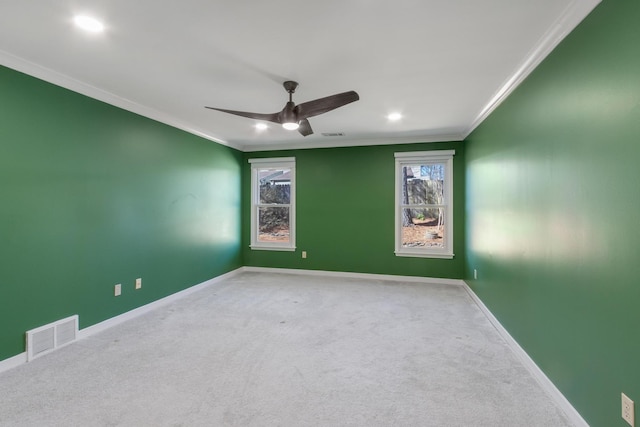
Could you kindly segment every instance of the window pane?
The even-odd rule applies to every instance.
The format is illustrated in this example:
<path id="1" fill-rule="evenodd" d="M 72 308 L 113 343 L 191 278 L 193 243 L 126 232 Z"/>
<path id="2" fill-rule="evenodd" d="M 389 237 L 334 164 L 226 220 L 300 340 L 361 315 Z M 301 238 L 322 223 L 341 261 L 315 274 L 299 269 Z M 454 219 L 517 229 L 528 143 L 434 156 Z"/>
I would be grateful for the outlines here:
<path id="1" fill-rule="evenodd" d="M 403 167 L 402 194 L 402 205 L 436 205 L 445 204 L 444 191 L 445 167 L 445 163 L 434 163 L 423 165 L 417 164 Z"/>
<path id="2" fill-rule="evenodd" d="M 404 208 L 402 211 L 402 236 L 401 247 L 421 247 L 444 248 L 445 223 L 444 225 L 445 212 L 445 208 L 435 208 L 413 209 Z"/>
<path id="3" fill-rule="evenodd" d="M 290 204 L 291 173 L 290 169 L 258 169 L 259 185 L 259 203 L 264 204 Z"/>
<path id="4" fill-rule="evenodd" d="M 258 228 L 258 242 L 289 242 L 290 234 L 289 207 L 260 207 L 258 210 L 259 217 Z"/>

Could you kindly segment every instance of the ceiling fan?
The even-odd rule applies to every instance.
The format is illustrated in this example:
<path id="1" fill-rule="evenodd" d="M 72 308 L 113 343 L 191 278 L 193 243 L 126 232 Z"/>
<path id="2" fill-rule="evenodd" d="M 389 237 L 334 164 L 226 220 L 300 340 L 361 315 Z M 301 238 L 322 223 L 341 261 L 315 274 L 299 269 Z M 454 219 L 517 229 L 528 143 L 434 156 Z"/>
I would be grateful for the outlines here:
<path id="1" fill-rule="evenodd" d="M 289 95 L 289 100 L 280 112 L 269 114 L 246 112 L 210 107 L 204 107 L 206 108 L 240 116 L 254 119 L 267 121 L 280 124 L 286 129 L 291 130 L 298 130 L 304 137 L 314 133 L 309 123 L 308 118 L 322 114 L 350 103 L 359 100 L 359 95 L 354 91 L 350 91 L 337 94 L 295 105 L 292 99 L 292 95 L 296 90 L 298 83 L 294 81 L 287 81 L 282 84 Z"/>

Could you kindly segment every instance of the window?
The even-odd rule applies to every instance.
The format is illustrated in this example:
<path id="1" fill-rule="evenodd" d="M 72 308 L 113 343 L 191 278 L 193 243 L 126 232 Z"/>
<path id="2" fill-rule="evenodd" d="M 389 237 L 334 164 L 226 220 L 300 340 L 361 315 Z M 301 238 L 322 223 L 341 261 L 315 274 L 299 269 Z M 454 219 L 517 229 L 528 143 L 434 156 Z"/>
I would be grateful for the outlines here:
<path id="1" fill-rule="evenodd" d="M 436 258 L 453 258 L 453 162 L 454 150 L 441 151 L 395 153 L 396 174 L 395 251 L 397 256 L 431 257 Z"/>
<path id="2" fill-rule="evenodd" d="M 249 159 L 251 167 L 251 249 L 272 250 L 295 251 L 295 158 L 286 158 Z"/>

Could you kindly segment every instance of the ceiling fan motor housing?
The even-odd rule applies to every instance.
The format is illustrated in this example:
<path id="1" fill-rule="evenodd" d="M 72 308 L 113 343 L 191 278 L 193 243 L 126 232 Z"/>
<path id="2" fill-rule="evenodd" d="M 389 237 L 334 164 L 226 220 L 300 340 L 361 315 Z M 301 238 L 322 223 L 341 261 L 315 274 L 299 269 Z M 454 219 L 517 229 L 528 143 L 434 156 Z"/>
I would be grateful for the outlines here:
<path id="1" fill-rule="evenodd" d="M 295 105 L 292 101 L 288 101 L 281 113 L 280 114 L 280 118 L 282 123 L 291 122 L 296 122 L 298 121 L 297 116 L 294 110 L 295 106 Z"/>
<path id="2" fill-rule="evenodd" d="M 287 92 L 291 94 L 294 93 L 298 85 L 298 83 L 294 81 L 285 81 L 283 84 L 284 87 Z"/>
<path id="3" fill-rule="evenodd" d="M 267 114 L 232 110 L 210 107 L 204 107 L 211 109 L 244 117 L 281 124 L 286 130 L 297 130 L 303 136 L 307 136 L 314 133 L 309 123 L 308 118 L 316 116 L 338 108 L 355 101 L 359 100 L 359 95 L 354 91 L 345 92 L 305 102 L 296 106 L 292 99 L 292 95 L 298 86 L 298 83 L 294 81 L 285 81 L 283 85 L 285 89 L 289 94 L 289 100 L 280 112 Z"/>

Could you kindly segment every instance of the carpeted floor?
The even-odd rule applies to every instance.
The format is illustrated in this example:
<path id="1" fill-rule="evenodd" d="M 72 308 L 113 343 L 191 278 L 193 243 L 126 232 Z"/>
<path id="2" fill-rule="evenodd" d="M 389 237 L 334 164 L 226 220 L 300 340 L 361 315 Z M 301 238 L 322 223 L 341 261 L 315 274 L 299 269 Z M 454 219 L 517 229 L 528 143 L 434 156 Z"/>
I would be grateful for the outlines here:
<path id="1" fill-rule="evenodd" d="M 569 421 L 524 368 L 461 286 L 302 276 L 285 274 L 243 273 L 138 318 L 82 340 L 0 375 L 0 426 L 483 426 L 570 426 Z"/>

